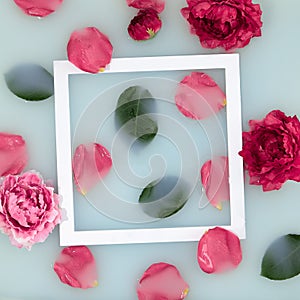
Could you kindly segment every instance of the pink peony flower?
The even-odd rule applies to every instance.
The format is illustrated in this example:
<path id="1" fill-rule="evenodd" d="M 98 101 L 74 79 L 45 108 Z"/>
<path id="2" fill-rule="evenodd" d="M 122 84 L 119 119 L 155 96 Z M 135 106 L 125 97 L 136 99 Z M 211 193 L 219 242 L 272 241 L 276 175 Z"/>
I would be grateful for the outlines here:
<path id="1" fill-rule="evenodd" d="M 25 246 L 28 250 L 36 243 L 45 241 L 54 228 L 61 220 L 61 213 L 59 207 L 59 196 L 53 192 L 53 188 L 46 185 L 41 176 L 37 173 L 32 171 L 19 175 L 9 175 L 5 177 L 0 188 L 0 229 L 9 236 L 12 244 L 20 248 Z"/>
<path id="2" fill-rule="evenodd" d="M 157 13 L 161 13 L 164 10 L 165 6 L 165 1 L 163 0 L 126 0 L 128 6 L 143 10 L 146 9 L 150 9 L 148 8 L 154 9 Z"/>
<path id="3" fill-rule="evenodd" d="M 85 246 L 71 246 L 63 249 L 60 254 L 56 260 L 54 266 L 54 270 L 62 282 L 73 287 L 78 288 L 84 289 L 91 288 L 98 286 L 98 279 L 96 263 L 93 255 L 89 249 Z"/>
<path id="4" fill-rule="evenodd" d="M 23 10 L 25 14 L 32 16 L 40 17 L 44 17 L 56 11 L 63 1 L 64 0 L 14 0 L 17 6 L 18 6 Z"/>
<path id="5" fill-rule="evenodd" d="M 233 50 L 237 48 L 241 48 L 249 44 L 251 38 L 261 36 L 261 31 L 262 23 L 261 18 L 262 12 L 259 4 L 253 4 L 251 0 L 187 0 L 188 7 L 183 8 L 181 12 L 183 16 L 189 23 L 191 33 L 198 36 L 202 46 L 205 48 L 211 48 L 222 47 L 226 50 Z"/>
<path id="6" fill-rule="evenodd" d="M 161 28 L 162 27 L 162 23 L 156 11 L 152 9 L 143 9 L 145 10 L 140 10 L 137 15 L 131 21 L 128 27 L 128 32 L 131 38 L 138 41 L 147 40 L 153 38 Z"/>
<path id="7" fill-rule="evenodd" d="M 173 265 L 163 262 L 159 262 L 151 265 L 145 272 L 139 282 L 137 289 L 138 299 L 141 300 L 162 300 L 166 299 L 171 300 L 180 300 L 185 298 L 188 293 L 189 289 L 188 284 L 184 281 L 179 272 L 177 268 Z"/>
<path id="8" fill-rule="evenodd" d="M 201 169 L 201 181 L 207 197 L 210 203 L 215 207 L 221 210 L 222 208 L 222 202 L 229 201 L 229 183 L 228 158 L 223 156 L 219 156 L 221 157 L 216 157 L 209 161 L 205 162 Z"/>
<path id="9" fill-rule="evenodd" d="M 73 158 L 72 163 L 74 178 L 75 183 L 78 191 L 84 195 L 93 187 L 104 177 L 108 174 L 112 166 L 112 160 L 109 151 L 103 146 L 99 144 L 95 143 L 90 143 L 85 145 L 81 144 L 75 150 Z"/>
<path id="10" fill-rule="evenodd" d="M 300 122 L 296 116 L 291 117 L 285 115 L 281 110 L 273 110 L 262 120 L 249 120 L 250 132 L 243 132 L 243 149 L 238 153 L 244 158 L 244 165 L 250 176 L 250 184 L 257 185 L 262 185 L 263 191 L 279 190 L 286 180 L 294 180 L 300 183 Z"/>
<path id="11" fill-rule="evenodd" d="M 113 48 L 107 36 L 100 32 L 97 28 L 93 27 L 89 27 L 77 30 L 72 33 L 67 46 L 67 52 L 69 61 L 82 70 L 88 72 L 93 73 L 97 73 L 101 71 L 110 63 L 112 55 Z"/>
<path id="12" fill-rule="evenodd" d="M 28 156 L 27 151 L 26 144 L 22 136 L 18 135 L 11 134 L 5 133 L 0 133 L 0 177 L 5 176 L 9 174 L 15 175 L 21 173 L 26 165 L 28 161 Z"/>
<path id="13" fill-rule="evenodd" d="M 231 268 L 236 268 L 240 263 L 242 259 L 242 253 L 239 239 L 236 235 L 229 231 L 225 229 L 219 227 L 215 227 L 215 228 L 208 230 L 201 238 L 198 244 L 198 248 L 197 257 L 199 265 L 202 270 L 207 273 L 217 273 L 221 272 L 226 271 Z"/>
<path id="14" fill-rule="evenodd" d="M 187 117 L 194 119 L 203 119 L 208 117 L 212 114 L 222 109 L 226 104 L 226 97 L 224 93 L 221 89 L 212 78 L 208 75 L 202 72 L 192 72 L 191 74 L 183 78 L 178 87 L 175 97 L 175 102 L 177 107 L 181 113 Z"/>

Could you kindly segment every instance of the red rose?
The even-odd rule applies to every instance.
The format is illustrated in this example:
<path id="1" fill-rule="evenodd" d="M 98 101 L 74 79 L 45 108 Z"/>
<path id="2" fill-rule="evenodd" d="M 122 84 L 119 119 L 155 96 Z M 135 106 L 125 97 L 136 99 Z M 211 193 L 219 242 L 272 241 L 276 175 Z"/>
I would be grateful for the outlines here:
<path id="1" fill-rule="evenodd" d="M 183 8 L 181 12 L 184 18 L 189 22 L 191 33 L 198 36 L 202 46 L 206 48 L 211 48 L 222 47 L 226 50 L 231 50 L 244 47 L 249 43 L 252 37 L 261 36 L 261 25 L 262 27 L 261 16 L 262 12 L 258 3 L 253 5 L 252 0 L 187 0 L 188 7 Z"/>
<path id="2" fill-rule="evenodd" d="M 137 15 L 131 21 L 128 27 L 128 32 L 131 38 L 138 41 L 151 39 L 155 36 L 157 32 L 161 29 L 162 23 L 156 11 L 152 9 L 143 9 L 145 10 L 140 10 Z"/>
<path id="3" fill-rule="evenodd" d="M 243 149 L 238 153 L 243 157 L 246 170 L 248 170 L 250 177 L 250 184 L 258 185 L 262 185 L 264 191 L 276 190 L 280 189 L 283 183 L 288 180 L 294 180 L 300 183 L 300 122 L 296 116 L 292 117 L 287 116 L 279 110 L 273 110 L 261 121 L 253 120 L 249 120 L 250 132 L 243 132 Z"/>

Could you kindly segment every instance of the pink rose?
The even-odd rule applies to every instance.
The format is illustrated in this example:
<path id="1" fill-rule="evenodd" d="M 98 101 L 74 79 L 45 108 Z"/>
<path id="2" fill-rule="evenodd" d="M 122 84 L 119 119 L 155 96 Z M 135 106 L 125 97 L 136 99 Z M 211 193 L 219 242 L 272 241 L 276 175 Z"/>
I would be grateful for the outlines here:
<path id="1" fill-rule="evenodd" d="M 264 191 L 279 190 L 283 183 L 288 180 L 294 180 L 300 183 L 300 122 L 296 116 L 291 117 L 287 116 L 279 110 L 272 110 L 262 121 L 253 120 L 249 120 L 250 132 L 243 132 L 243 149 L 238 153 L 243 157 L 245 168 L 249 172 L 250 178 L 250 184 L 258 185 L 262 185 Z"/>
<path id="2" fill-rule="evenodd" d="M 60 6 L 63 1 L 64 0 L 14 0 L 14 1 L 18 7 L 19 6 L 27 15 L 39 17 L 44 17 L 54 12 Z"/>
<path id="3" fill-rule="evenodd" d="M 59 196 L 53 192 L 53 188 L 46 185 L 40 175 L 32 171 L 33 172 L 27 172 L 21 175 L 9 175 L 5 177 L 0 188 L 0 229 L 9 236 L 12 244 L 20 248 L 25 247 L 29 250 L 36 242 L 43 242 L 61 220 L 61 215 L 59 207 Z"/>
<path id="4" fill-rule="evenodd" d="M 126 0 L 128 6 L 133 7 L 139 9 L 150 9 L 148 8 L 154 9 L 157 13 L 161 13 L 164 10 L 165 6 L 165 0 Z"/>
<path id="5" fill-rule="evenodd" d="M 231 50 L 244 47 L 250 42 L 251 38 L 261 36 L 261 29 L 262 25 L 261 16 L 262 12 L 258 3 L 253 5 L 252 0 L 187 0 L 188 7 L 183 8 L 181 12 L 184 18 L 189 22 L 191 33 L 198 36 L 202 46 L 206 48 L 211 48 L 222 47 L 226 50 Z"/>
<path id="6" fill-rule="evenodd" d="M 152 9 L 143 9 L 145 10 L 140 10 L 137 15 L 131 21 L 128 27 L 128 32 L 131 38 L 138 41 L 147 40 L 153 38 L 161 28 L 162 26 L 162 22 L 159 17 L 156 11 Z"/>
<path id="7" fill-rule="evenodd" d="M 67 52 L 69 61 L 82 70 L 88 72 L 93 73 L 97 73 L 101 71 L 110 63 L 112 56 L 113 48 L 107 36 L 94 27 L 87 27 L 82 29 L 74 31 L 71 35 L 67 47 Z"/>

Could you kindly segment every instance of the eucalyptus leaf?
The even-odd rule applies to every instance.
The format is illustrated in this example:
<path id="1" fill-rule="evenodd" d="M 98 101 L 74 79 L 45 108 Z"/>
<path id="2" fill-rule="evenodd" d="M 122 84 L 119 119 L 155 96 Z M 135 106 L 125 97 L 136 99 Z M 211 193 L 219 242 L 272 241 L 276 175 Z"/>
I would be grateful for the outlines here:
<path id="1" fill-rule="evenodd" d="M 299 274 L 300 272 L 300 235 L 292 234 L 288 234 L 277 239 L 269 246 L 263 258 L 261 268 L 261 275 L 270 279 L 275 280 L 283 280 L 291 278 Z"/>
<path id="2" fill-rule="evenodd" d="M 189 196 L 189 192 L 188 187 L 183 181 L 176 177 L 172 176 L 167 176 L 159 180 L 152 182 L 145 187 L 142 192 L 139 198 L 139 203 L 146 214 L 152 217 L 157 218 L 166 218 L 176 213 L 183 208 L 187 201 Z"/>
<path id="3" fill-rule="evenodd" d="M 118 100 L 116 111 L 116 117 L 117 125 L 119 128 L 125 125 L 126 131 L 138 138 L 138 139 L 142 141 L 150 141 L 156 136 L 158 129 L 157 123 L 148 116 L 147 115 L 152 111 L 155 104 L 155 100 L 152 96 L 148 90 L 140 86 L 132 86 L 123 91 Z"/>
<path id="4" fill-rule="evenodd" d="M 54 81 L 53 77 L 49 72 L 39 65 L 35 64 L 22 64 L 16 66 L 4 74 L 5 79 L 7 86 L 13 94 L 23 99 L 30 101 L 37 101 L 44 100 L 48 98 L 53 95 L 54 91 Z"/>

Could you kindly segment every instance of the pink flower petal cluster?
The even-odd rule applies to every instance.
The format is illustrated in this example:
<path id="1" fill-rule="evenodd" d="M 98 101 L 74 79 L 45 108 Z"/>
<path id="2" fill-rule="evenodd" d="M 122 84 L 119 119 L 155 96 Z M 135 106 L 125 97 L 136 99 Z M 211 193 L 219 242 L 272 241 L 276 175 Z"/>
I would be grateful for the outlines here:
<path id="1" fill-rule="evenodd" d="M 262 12 L 259 4 L 253 4 L 251 0 L 187 0 L 188 6 L 182 9 L 181 12 L 183 16 L 189 23 L 191 33 L 198 36 L 202 46 L 205 48 L 212 48 L 221 47 L 228 51 L 248 45 L 252 37 L 256 37 L 261 36 L 261 31 L 262 23 L 261 18 Z"/>
<path id="2" fill-rule="evenodd" d="M 4 178 L 0 188 L 0 229 L 9 236 L 11 243 L 19 248 L 23 247 L 30 249 L 36 243 L 45 241 L 48 236 L 53 230 L 56 225 L 61 222 L 61 214 L 59 206 L 59 196 L 54 193 L 53 187 L 47 186 L 40 175 L 34 171 L 30 171 L 19 175 L 9 175 Z"/>
<path id="3" fill-rule="evenodd" d="M 165 6 L 165 0 L 126 0 L 129 7 L 133 7 L 140 10 L 148 9 L 152 9 L 156 11 L 157 13 L 161 13 L 164 10 Z"/>
<path id="4" fill-rule="evenodd" d="M 300 122 L 296 116 L 291 117 L 285 115 L 281 110 L 274 110 L 269 113 L 261 120 L 249 120 L 250 132 L 243 132 L 243 149 L 238 153 L 243 157 L 245 169 L 248 170 L 250 178 L 250 184 L 257 185 L 261 185 L 264 191 L 279 190 L 287 180 L 292 180 L 300 182 Z"/>

